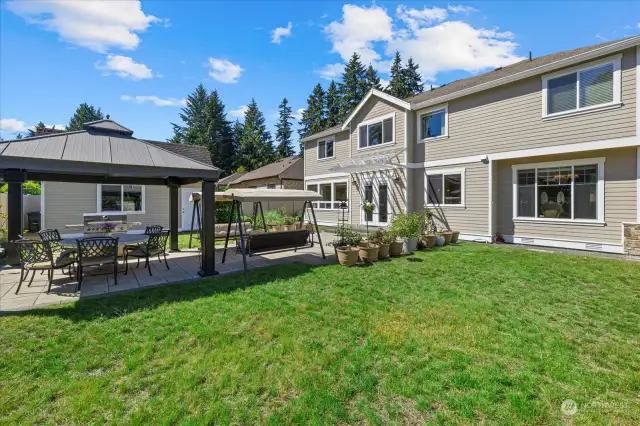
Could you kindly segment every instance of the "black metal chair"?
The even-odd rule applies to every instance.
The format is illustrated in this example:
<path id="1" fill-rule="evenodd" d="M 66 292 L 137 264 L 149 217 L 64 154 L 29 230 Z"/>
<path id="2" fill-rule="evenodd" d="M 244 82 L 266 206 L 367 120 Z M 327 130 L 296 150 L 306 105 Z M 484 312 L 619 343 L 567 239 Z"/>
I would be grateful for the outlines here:
<path id="1" fill-rule="evenodd" d="M 147 243 L 133 249 L 129 249 L 125 248 L 124 252 L 125 270 L 125 276 L 128 272 L 128 259 L 130 256 L 138 259 L 138 266 L 139 264 L 139 259 L 144 258 L 145 260 L 145 268 L 148 268 L 149 273 L 152 277 L 151 267 L 149 264 L 150 257 L 157 256 L 159 261 L 163 261 L 160 256 L 163 255 L 165 264 L 168 270 L 170 269 L 166 257 L 166 245 L 170 232 L 168 229 L 160 232 L 149 235 L 149 238 Z"/>
<path id="2" fill-rule="evenodd" d="M 78 265 L 77 272 L 78 286 L 77 290 L 79 291 L 81 287 L 83 279 L 84 267 L 92 267 L 101 266 L 113 264 L 114 285 L 117 285 L 118 265 L 117 257 L 118 255 L 118 238 L 108 237 L 89 237 L 77 241 L 77 261 Z"/>
<path id="3" fill-rule="evenodd" d="M 151 226 L 146 226 L 145 230 L 144 235 L 149 235 L 160 232 L 163 230 L 163 226 L 157 225 L 149 225 Z M 147 244 L 145 243 L 138 243 L 134 244 L 128 244 L 124 246 L 124 250 L 134 250 L 142 245 Z M 139 258 L 138 261 L 137 267 L 139 267 Z"/>
<path id="4" fill-rule="evenodd" d="M 47 293 L 50 292 L 55 269 L 62 269 L 69 266 L 69 276 L 70 274 L 71 266 L 76 262 L 76 258 L 68 256 L 55 258 L 49 242 L 23 239 L 14 241 L 13 242 L 19 255 L 21 267 L 21 274 L 19 284 L 15 293 L 17 295 L 23 282 L 28 276 L 29 272 L 33 272 L 30 280 L 27 286 L 31 286 L 35 275 L 35 271 L 39 270 L 48 272 L 48 286 Z"/>
<path id="5" fill-rule="evenodd" d="M 69 256 L 75 257 L 77 253 L 77 249 L 75 248 L 64 247 L 60 245 L 61 237 L 57 229 L 48 229 L 46 230 L 42 230 L 38 232 L 41 241 L 48 242 L 54 255 L 57 254 L 60 259 Z"/>

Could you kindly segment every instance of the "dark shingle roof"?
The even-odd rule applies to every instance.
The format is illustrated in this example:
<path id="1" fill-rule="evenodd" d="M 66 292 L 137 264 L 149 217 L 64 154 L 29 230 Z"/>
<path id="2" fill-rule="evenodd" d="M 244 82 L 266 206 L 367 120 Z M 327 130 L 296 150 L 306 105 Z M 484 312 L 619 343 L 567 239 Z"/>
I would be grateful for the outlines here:
<path id="1" fill-rule="evenodd" d="M 528 60 L 528 59 L 485 73 L 472 77 L 454 81 L 450 83 L 405 99 L 413 104 L 416 104 L 447 95 L 466 89 L 526 71 L 564 59 L 584 53 L 616 43 L 622 40 L 617 40 L 551 54 Z"/>
<path id="2" fill-rule="evenodd" d="M 168 151 L 207 165 L 214 166 L 211 155 L 207 148 L 199 146 L 193 145 L 178 144 L 167 142 L 144 140 L 146 142 Z"/>
<path id="3" fill-rule="evenodd" d="M 234 181 L 233 184 L 237 184 L 244 181 L 274 177 L 304 180 L 304 174 L 303 163 L 301 157 L 288 157 L 262 167 L 247 173 Z"/>
<path id="4" fill-rule="evenodd" d="M 246 173 L 234 173 L 230 175 L 223 178 L 218 181 L 218 185 L 223 186 L 233 183 L 234 181 L 244 175 Z"/>
<path id="5" fill-rule="evenodd" d="M 133 130 L 127 128 L 112 120 L 108 119 L 99 120 L 85 123 L 84 123 L 82 128 L 89 130 L 95 130 L 107 132 L 116 132 L 121 133 L 127 135 L 133 135 Z"/>

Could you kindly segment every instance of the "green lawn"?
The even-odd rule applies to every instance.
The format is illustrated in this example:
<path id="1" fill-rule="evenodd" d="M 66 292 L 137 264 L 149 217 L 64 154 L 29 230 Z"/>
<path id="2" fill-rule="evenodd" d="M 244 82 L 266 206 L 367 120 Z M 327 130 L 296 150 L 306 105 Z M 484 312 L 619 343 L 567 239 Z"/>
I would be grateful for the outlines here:
<path id="1" fill-rule="evenodd" d="M 0 423 L 125 424 L 358 424 L 477 424 L 640 424 L 640 263 L 467 244 L 462 244 L 363 267 L 347 269 L 336 265 L 312 268 L 301 264 L 284 265 L 221 278 L 148 290 L 0 317 Z M 572 417 L 564 416 L 559 408 L 565 399 L 576 400 L 579 411 Z"/>

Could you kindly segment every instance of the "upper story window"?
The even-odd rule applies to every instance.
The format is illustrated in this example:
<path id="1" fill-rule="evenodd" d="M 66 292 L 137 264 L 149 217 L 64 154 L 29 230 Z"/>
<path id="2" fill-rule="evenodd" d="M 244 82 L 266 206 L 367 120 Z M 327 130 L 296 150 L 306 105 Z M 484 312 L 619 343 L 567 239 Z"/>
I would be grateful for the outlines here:
<path id="1" fill-rule="evenodd" d="M 358 125 L 358 149 L 367 148 L 389 143 L 394 143 L 395 126 L 394 119 L 395 114 L 390 114 L 390 115 L 367 121 Z"/>
<path id="2" fill-rule="evenodd" d="M 448 134 L 448 107 L 447 106 L 424 112 L 419 114 L 418 129 L 419 141 L 423 141 L 437 138 L 446 137 Z"/>
<path id="3" fill-rule="evenodd" d="M 334 156 L 334 138 L 323 140 L 318 141 L 318 159 L 333 158 Z"/>
<path id="4" fill-rule="evenodd" d="M 547 76 L 543 76 L 543 116 L 549 117 L 620 105 L 620 70 L 621 56 L 616 57 L 579 67 L 575 67 L 568 71 L 564 71 Z"/>
<path id="5" fill-rule="evenodd" d="M 139 213 L 144 212 L 144 187 L 139 185 L 115 185 L 106 184 L 102 185 L 98 185 L 98 192 L 99 212 L 116 212 Z"/>

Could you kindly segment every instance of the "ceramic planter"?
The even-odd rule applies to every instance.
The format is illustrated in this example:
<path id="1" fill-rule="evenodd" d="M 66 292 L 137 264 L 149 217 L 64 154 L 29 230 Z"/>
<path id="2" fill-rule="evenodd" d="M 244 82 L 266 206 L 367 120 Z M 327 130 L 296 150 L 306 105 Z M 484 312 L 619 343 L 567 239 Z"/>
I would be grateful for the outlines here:
<path id="1" fill-rule="evenodd" d="M 396 257 L 401 255 L 402 254 L 403 246 L 403 242 L 401 241 L 395 241 L 391 243 L 390 244 L 390 249 L 389 249 L 391 257 Z"/>
<path id="2" fill-rule="evenodd" d="M 335 248 L 339 264 L 346 266 L 353 266 L 357 264 L 359 251 L 357 248 L 353 248 L 349 246 L 341 246 Z"/>
<path id="3" fill-rule="evenodd" d="M 459 236 L 460 232 L 458 231 L 452 231 L 452 237 L 451 242 L 452 244 L 457 243 Z"/>
<path id="4" fill-rule="evenodd" d="M 436 244 L 434 244 L 438 247 L 444 246 L 445 244 L 445 238 L 446 237 L 439 235 L 437 236 L 436 237 Z"/>
<path id="5" fill-rule="evenodd" d="M 436 235 L 434 234 L 429 234 L 427 235 L 423 235 L 422 238 L 422 243 L 426 249 L 433 248 L 436 244 Z"/>
<path id="6" fill-rule="evenodd" d="M 379 245 L 378 258 L 381 259 L 385 259 L 389 257 L 390 253 L 390 244 L 389 244 L 384 243 Z"/>
<path id="7" fill-rule="evenodd" d="M 413 253 L 417 248 L 418 238 L 412 237 L 408 237 L 403 239 L 403 250 L 407 253 Z"/>
<path id="8" fill-rule="evenodd" d="M 359 250 L 359 256 L 362 262 L 369 263 L 377 262 L 378 258 L 379 246 L 373 244 L 367 243 L 361 243 Z"/>
<path id="9" fill-rule="evenodd" d="M 445 231 L 441 233 L 443 234 L 442 235 L 445 239 L 445 245 L 447 245 L 451 243 L 453 232 L 449 231 Z"/>

